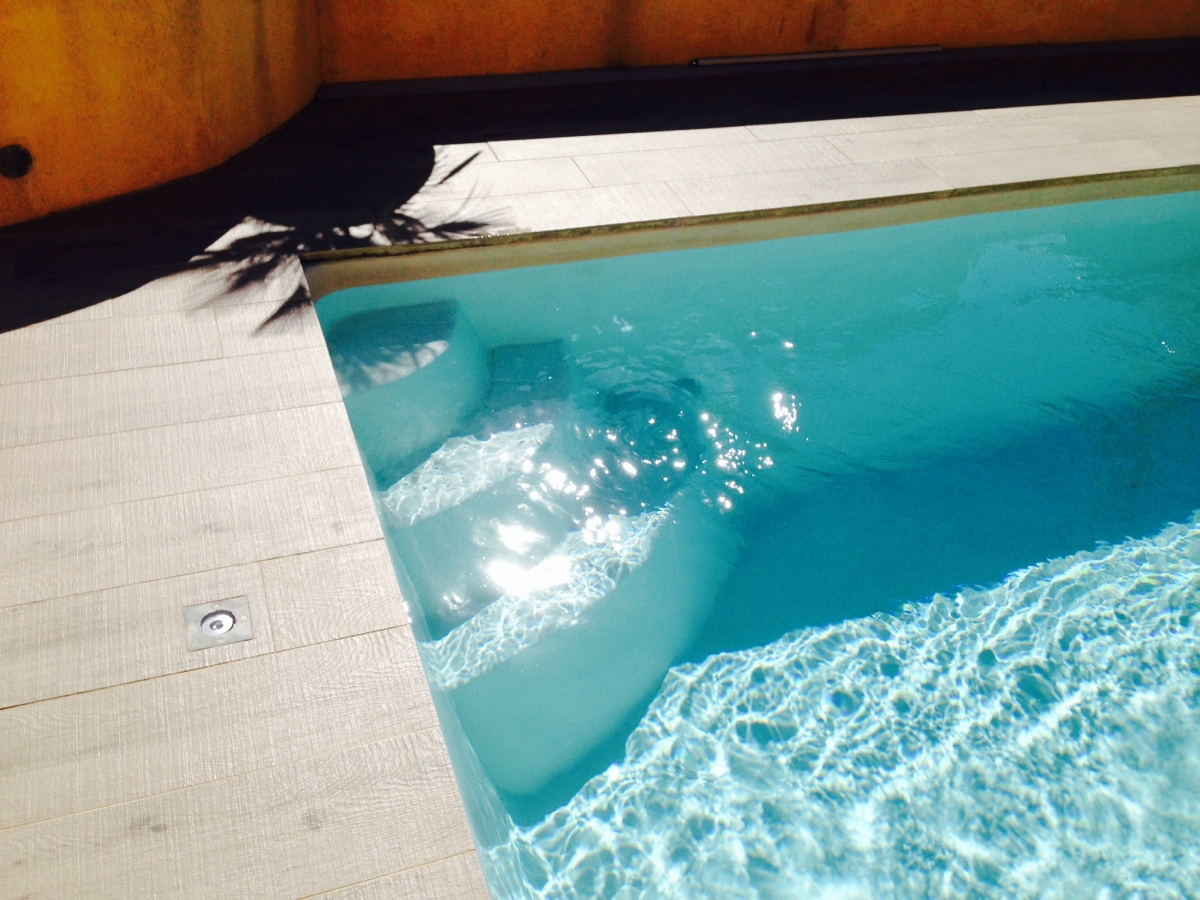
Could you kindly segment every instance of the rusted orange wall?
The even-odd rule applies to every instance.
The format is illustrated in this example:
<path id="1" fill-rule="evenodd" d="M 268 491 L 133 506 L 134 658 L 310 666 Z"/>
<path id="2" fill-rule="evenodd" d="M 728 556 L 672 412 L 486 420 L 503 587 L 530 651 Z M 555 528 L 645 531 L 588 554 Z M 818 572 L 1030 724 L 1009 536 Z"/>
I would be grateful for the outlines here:
<path id="1" fill-rule="evenodd" d="M 16 180 L 0 178 L 0 225 L 156 184 L 211 167 L 250 145 L 306 105 L 320 83 L 320 49 L 315 0 L 0 0 L 0 146 L 18 142 L 31 150 L 35 161 L 29 174 Z"/>
<path id="2" fill-rule="evenodd" d="M 18 142 L 33 151 L 34 169 L 20 180 L 0 179 L 0 225 L 150 186 L 211 167 L 254 142 L 306 104 L 322 79 L 331 82 L 684 63 L 695 57 L 935 44 L 956 47 L 1200 36 L 1200 0 L 0 0 L 0 146 Z"/>
<path id="3" fill-rule="evenodd" d="M 489 73 L 504 73 L 606 67 L 615 61 L 612 42 L 617 4 L 610 0 L 481 0 L 319 0 L 326 81 L 378 80 Z"/>
<path id="4" fill-rule="evenodd" d="M 622 5 L 626 24 L 620 42 L 622 63 L 633 65 L 681 64 L 695 57 L 890 47 L 937 44 L 950 48 L 1030 44 L 1150 39 L 1200 35 L 1200 2 L 1196 0 L 756 0 L 630 0 Z M 337 0 L 354 4 L 360 0 Z"/>
<path id="5" fill-rule="evenodd" d="M 937 44 L 954 47 L 1166 38 L 1200 35 L 1200 0 L 489 0 L 319 0 L 325 80 L 334 82 L 522 72 L 623 65 L 632 66 L 680 64 L 697 57 Z"/>

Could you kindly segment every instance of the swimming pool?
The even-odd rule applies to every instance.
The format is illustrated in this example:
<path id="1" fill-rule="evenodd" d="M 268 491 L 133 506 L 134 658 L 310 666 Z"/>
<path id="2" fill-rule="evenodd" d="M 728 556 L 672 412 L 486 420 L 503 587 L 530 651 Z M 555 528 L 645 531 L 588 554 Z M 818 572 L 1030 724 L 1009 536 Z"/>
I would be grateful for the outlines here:
<path id="1" fill-rule="evenodd" d="M 405 596 L 491 889 L 496 897 L 1189 897 L 1200 885 L 1200 607 L 1200 194 L 1183 193 L 1006 212 L 856 231 L 479 273 L 336 291 L 317 307 Z"/>

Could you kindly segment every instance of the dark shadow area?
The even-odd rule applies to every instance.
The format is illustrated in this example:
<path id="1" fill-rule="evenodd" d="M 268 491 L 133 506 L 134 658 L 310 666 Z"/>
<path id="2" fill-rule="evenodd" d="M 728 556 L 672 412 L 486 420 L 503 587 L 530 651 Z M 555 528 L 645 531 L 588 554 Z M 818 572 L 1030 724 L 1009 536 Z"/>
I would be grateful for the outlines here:
<path id="1" fill-rule="evenodd" d="M 334 86 L 263 141 L 215 169 L 154 188 L 0 230 L 0 332 L 71 312 L 129 291 L 170 272 L 229 260 L 246 261 L 236 278 L 243 285 L 266 276 L 280 260 L 300 250 L 335 249 L 372 243 L 365 230 L 396 244 L 476 234 L 490 224 L 475 220 L 424 222 L 398 212 L 434 172 L 434 145 L 496 140 L 711 127 L 1192 94 L 1200 93 L 1200 40 L 947 51 L 933 54 L 731 66 L 689 67 L 448 80 L 440 82 Z M 243 238 L 214 254 L 203 250 L 249 216 L 287 229 Z M 306 302 L 298 293 L 285 306 Z"/>

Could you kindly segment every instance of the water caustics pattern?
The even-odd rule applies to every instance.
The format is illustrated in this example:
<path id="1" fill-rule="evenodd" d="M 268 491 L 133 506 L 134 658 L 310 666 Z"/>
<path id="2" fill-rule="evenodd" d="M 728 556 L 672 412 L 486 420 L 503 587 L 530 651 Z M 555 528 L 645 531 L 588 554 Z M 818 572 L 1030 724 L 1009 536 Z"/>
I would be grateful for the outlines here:
<path id="1" fill-rule="evenodd" d="M 424 462 L 402 478 L 380 497 L 380 504 L 398 527 L 407 527 L 460 504 L 471 497 L 496 485 L 518 471 L 537 451 L 553 431 L 554 426 L 548 422 L 520 429 L 500 432 L 483 439 L 470 436 L 450 439 Z"/>
<path id="2" fill-rule="evenodd" d="M 671 513 L 669 505 L 634 517 L 615 515 L 593 521 L 590 527 L 569 533 L 555 549 L 524 575 L 522 587 L 508 592 L 440 639 L 419 645 L 429 679 L 447 692 L 463 685 L 529 647 L 548 634 L 573 624 L 591 604 L 612 592 L 621 576 L 643 564 L 650 555 L 656 534 Z"/>
<path id="3" fill-rule="evenodd" d="M 536 826 L 512 829 L 510 843 L 491 850 L 486 865 L 496 871 L 494 883 L 519 883 L 536 898 L 704 898 L 1185 898 L 1200 884 L 1200 626 L 1200 523 L 1195 519 L 1154 536 L 1055 560 L 1017 572 L 994 588 L 934 598 L 895 617 L 878 616 L 790 634 L 763 648 L 724 654 L 672 670 L 648 713 L 627 743 L 625 759 L 593 779 L 565 806 Z"/>

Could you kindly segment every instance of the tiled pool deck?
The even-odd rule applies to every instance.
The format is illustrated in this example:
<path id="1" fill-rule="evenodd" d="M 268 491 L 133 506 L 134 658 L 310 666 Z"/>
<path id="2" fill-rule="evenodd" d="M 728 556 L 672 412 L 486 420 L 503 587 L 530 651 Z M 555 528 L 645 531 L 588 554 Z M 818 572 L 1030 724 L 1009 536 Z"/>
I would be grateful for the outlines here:
<path id="1" fill-rule="evenodd" d="M 311 309 L 259 329 L 303 275 L 294 259 L 268 279 L 229 296 L 220 272 L 180 273 L 63 317 L 0 335 L 0 897 L 33 898 L 483 898 L 486 894 L 409 626 L 319 327 Z M 575 228 L 1200 164 L 1200 96 L 439 147 L 434 175 L 408 208 L 426 222 L 471 216 L 498 232 Z M 193 653 L 185 649 L 182 606 L 245 596 L 253 618 L 255 640 Z"/>

